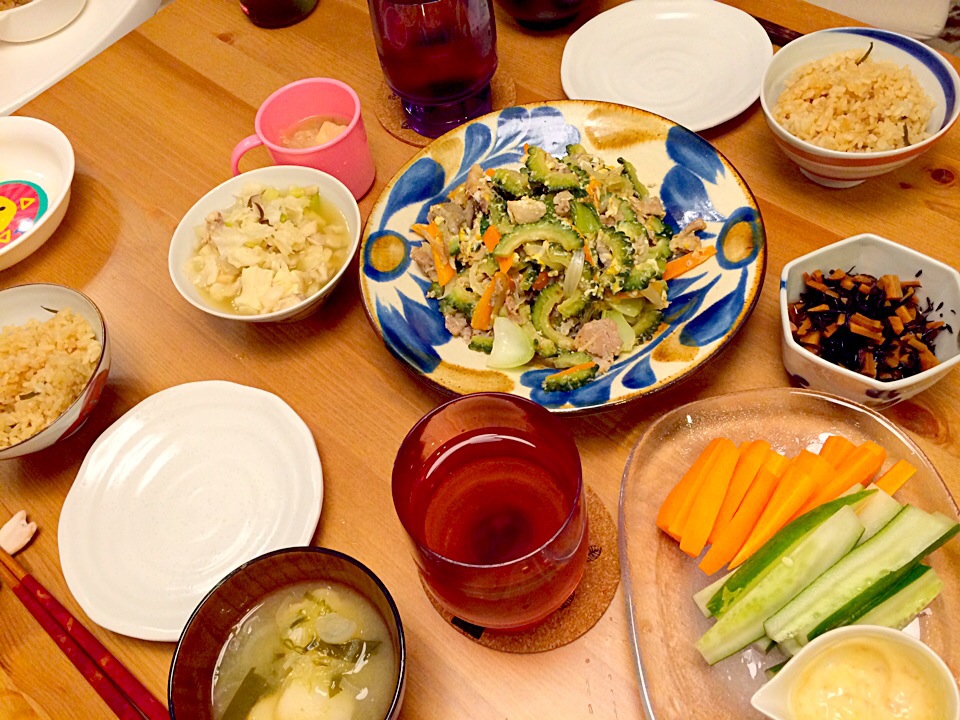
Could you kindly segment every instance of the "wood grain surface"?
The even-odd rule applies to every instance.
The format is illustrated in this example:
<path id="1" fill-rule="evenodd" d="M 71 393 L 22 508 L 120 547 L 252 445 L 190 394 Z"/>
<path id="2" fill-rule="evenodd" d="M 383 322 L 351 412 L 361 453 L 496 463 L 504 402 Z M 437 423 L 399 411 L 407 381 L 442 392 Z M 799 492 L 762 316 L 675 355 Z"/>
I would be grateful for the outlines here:
<path id="1" fill-rule="evenodd" d="M 628 643 L 622 592 L 593 631 L 568 646 L 540 655 L 509 656 L 476 645 L 449 629 L 424 596 L 390 499 L 390 475 L 395 451 L 410 426 L 445 397 L 412 376 L 388 353 L 368 323 L 360 304 L 356 261 L 321 313 L 293 325 L 255 326 L 218 320 L 195 310 L 178 295 L 167 275 L 167 248 L 175 225 L 197 198 L 228 177 L 230 152 L 237 141 L 251 133 L 257 107 L 276 87 L 306 76 L 331 76 L 353 85 L 360 97 L 377 168 L 376 185 L 360 204 L 364 219 L 386 183 L 416 150 L 381 129 L 372 108 L 382 77 L 363 0 L 323 0 L 307 20 L 286 30 L 261 30 L 248 23 L 234 0 L 179 0 L 17 112 L 61 127 L 75 147 L 77 166 L 71 206 L 57 233 L 37 253 L 0 275 L 0 286 L 48 280 L 81 289 L 100 306 L 114 341 L 113 369 L 101 402 L 81 432 L 45 452 L 0 464 L 0 521 L 23 507 L 42 528 L 35 542 L 18 559 L 159 697 L 163 697 L 174 645 L 134 640 L 102 630 L 88 620 L 68 592 L 58 563 L 57 527 L 61 505 L 87 450 L 105 428 L 149 394 L 190 380 L 225 379 L 275 392 L 298 412 L 313 431 L 325 471 L 325 503 L 314 543 L 352 554 L 378 573 L 400 605 L 410 654 L 404 718 L 641 718 L 642 714 Z M 808 182 L 776 149 L 756 103 L 739 117 L 703 133 L 739 169 L 758 198 L 768 235 L 769 261 L 762 297 L 743 331 L 719 358 L 689 381 L 658 396 L 603 414 L 566 420 L 578 439 L 586 481 L 615 514 L 621 477 L 630 449 L 653 417 L 690 399 L 789 383 L 780 359 L 777 292 L 780 270 L 789 259 L 841 238 L 867 230 L 911 246 L 956 267 L 960 262 L 960 132 L 955 129 L 933 150 L 899 171 L 848 190 L 828 190 Z M 108 719 L 110 712 L 6 587 L 0 591 L 0 718 Z M 605 0 L 564 30 L 535 34 L 521 30 L 503 13 L 498 14 L 500 64 L 514 78 L 518 103 L 564 98 L 559 72 L 563 44 L 577 25 L 616 2 Z M 910 432 L 938 468 L 955 496 L 960 492 L 960 442 L 952 435 L 959 422 L 960 373 L 953 373 L 935 387 L 886 413 Z M 850 23 L 844 18 L 798 0 L 734 0 L 729 3 L 801 32 Z M 245 157 L 243 170 L 270 162 L 261 148 Z"/>

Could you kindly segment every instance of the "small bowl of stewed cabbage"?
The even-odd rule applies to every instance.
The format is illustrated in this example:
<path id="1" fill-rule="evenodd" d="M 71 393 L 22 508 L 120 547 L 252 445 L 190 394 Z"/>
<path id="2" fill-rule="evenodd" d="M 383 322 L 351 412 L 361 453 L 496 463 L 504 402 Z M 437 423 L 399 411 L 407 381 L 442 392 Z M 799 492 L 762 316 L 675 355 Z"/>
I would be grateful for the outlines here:
<path id="1" fill-rule="evenodd" d="M 304 718 L 329 718 L 337 720 L 391 720 L 399 716 L 405 682 L 405 643 L 399 611 L 385 586 L 366 566 L 344 554 L 324 548 L 302 547 L 273 551 L 242 565 L 227 576 L 201 601 L 181 635 L 172 663 L 169 680 L 169 704 L 172 720 L 298 720 Z"/>
<path id="2" fill-rule="evenodd" d="M 235 176 L 208 192 L 184 215 L 171 240 L 167 263 L 172 281 L 185 300 L 205 312 L 221 318 L 253 322 L 288 322 L 302 319 L 318 309 L 343 276 L 358 247 L 361 227 L 359 208 L 351 192 L 338 179 L 314 168 L 284 165 L 263 167 Z"/>

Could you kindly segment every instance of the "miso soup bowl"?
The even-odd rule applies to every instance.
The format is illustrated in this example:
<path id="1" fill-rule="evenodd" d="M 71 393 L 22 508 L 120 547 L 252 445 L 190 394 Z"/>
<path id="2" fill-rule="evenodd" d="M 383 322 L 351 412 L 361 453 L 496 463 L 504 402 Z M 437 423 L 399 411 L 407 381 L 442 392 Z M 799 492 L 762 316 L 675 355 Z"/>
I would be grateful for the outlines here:
<path id="1" fill-rule="evenodd" d="M 225 577 L 199 604 L 184 629 L 173 657 L 168 685 L 168 702 L 172 720 L 213 720 L 211 700 L 214 675 L 223 647 L 235 626 L 269 594 L 289 586 L 309 582 L 336 582 L 354 589 L 371 602 L 381 615 L 389 631 L 397 663 L 397 674 L 392 702 L 383 720 L 394 720 L 399 717 L 405 683 L 405 641 L 399 612 L 388 590 L 373 572 L 354 558 L 333 550 L 314 547 L 296 547 L 271 552 L 245 563 Z"/>

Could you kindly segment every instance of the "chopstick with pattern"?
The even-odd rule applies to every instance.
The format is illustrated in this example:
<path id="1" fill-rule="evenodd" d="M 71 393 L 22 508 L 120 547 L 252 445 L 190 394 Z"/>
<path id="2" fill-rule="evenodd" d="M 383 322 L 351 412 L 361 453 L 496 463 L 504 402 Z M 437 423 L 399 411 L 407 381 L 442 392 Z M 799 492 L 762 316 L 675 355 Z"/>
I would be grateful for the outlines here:
<path id="1" fill-rule="evenodd" d="M 129 670 L 123 665 L 33 577 L 9 554 L 0 549 L 0 577 L 11 589 L 21 602 L 106 703 L 118 718 L 125 720 L 169 720 L 170 715 L 165 706 L 151 694 Z"/>

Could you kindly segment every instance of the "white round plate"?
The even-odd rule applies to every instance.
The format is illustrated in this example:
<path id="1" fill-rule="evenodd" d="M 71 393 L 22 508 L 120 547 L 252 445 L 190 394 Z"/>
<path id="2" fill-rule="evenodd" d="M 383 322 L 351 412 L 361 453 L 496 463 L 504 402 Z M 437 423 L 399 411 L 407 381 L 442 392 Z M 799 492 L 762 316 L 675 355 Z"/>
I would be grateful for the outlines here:
<path id="1" fill-rule="evenodd" d="M 713 0 L 634 0 L 597 15 L 574 33 L 565 45 L 561 66 L 561 83 L 568 98 L 614 102 L 647 110 L 661 115 L 696 132 L 715 126 L 740 114 L 758 98 L 763 73 L 772 56 L 772 46 L 765 32 L 756 20 L 745 12 Z"/>
<path id="2" fill-rule="evenodd" d="M 279 397 L 261 390 L 219 380 L 178 385 L 146 398 L 106 430 L 92 446 L 63 505 L 59 526 L 60 559 L 65 579 L 76 600 L 94 622 L 115 632 L 147 640 L 176 641 L 200 599 L 224 576 L 244 562 L 271 550 L 310 543 L 315 531 L 322 502 L 322 470 L 313 436 L 301 418 Z"/>

